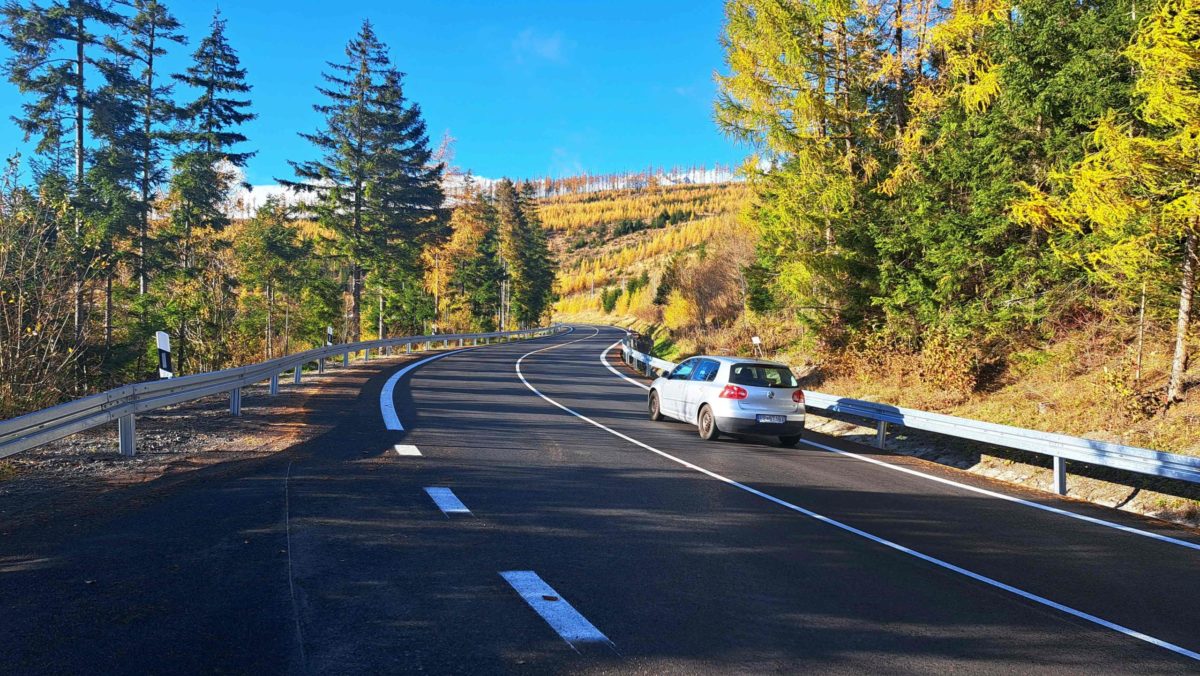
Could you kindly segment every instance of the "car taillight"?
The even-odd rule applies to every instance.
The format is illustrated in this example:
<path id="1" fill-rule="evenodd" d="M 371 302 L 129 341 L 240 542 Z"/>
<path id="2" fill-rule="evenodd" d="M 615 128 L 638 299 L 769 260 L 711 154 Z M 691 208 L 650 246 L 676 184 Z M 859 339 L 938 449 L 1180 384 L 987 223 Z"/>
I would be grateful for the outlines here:
<path id="1" fill-rule="evenodd" d="M 720 398 L 735 399 L 739 400 L 747 398 L 748 394 L 746 390 L 739 386 L 730 384 L 725 386 L 721 393 L 719 395 Z"/>
<path id="2" fill-rule="evenodd" d="M 793 402 L 800 404 L 804 404 L 804 396 L 803 391 L 798 389 L 793 392 L 792 397 Z"/>

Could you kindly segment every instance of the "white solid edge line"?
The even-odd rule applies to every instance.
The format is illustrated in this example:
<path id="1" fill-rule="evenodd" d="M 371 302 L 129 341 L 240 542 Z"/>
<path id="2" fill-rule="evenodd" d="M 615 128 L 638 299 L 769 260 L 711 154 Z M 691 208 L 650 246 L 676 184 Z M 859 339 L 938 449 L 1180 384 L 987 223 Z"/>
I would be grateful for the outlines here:
<path id="1" fill-rule="evenodd" d="M 546 621 L 564 641 L 575 650 L 577 644 L 591 644 L 598 643 L 612 646 L 612 642 L 533 571 L 501 571 L 500 575 L 534 611 Z"/>
<path id="2" fill-rule="evenodd" d="M 819 449 L 915 476 L 961 489 L 1067 517 L 1110 528 L 1127 533 L 1146 537 L 1166 543 L 1200 551 L 1200 543 L 1192 542 L 1074 512 L 1065 509 L 1028 500 L 949 479 L 928 474 L 910 468 L 894 465 L 890 463 L 803 438 L 800 442 Z M 600 354 L 600 362 L 614 374 L 644 390 L 650 390 L 649 386 L 625 376 L 609 364 L 606 358 L 610 351 L 620 346 L 619 340 Z"/>
<path id="3" fill-rule="evenodd" d="M 394 388 L 403 376 L 413 370 L 430 362 L 450 356 L 474 348 L 464 348 L 434 355 L 420 360 L 408 365 L 391 375 L 385 383 L 380 394 L 380 405 L 381 413 L 387 430 L 404 431 L 404 428 L 398 417 L 394 404 Z"/>
<path id="4" fill-rule="evenodd" d="M 1200 661 L 1199 653 L 1073 608 L 926 554 L 920 552 L 807 509 L 691 463 L 657 449 L 589 418 L 550 398 L 531 385 L 525 378 L 520 368 L 523 360 L 533 354 L 565 346 L 588 338 L 553 345 L 526 353 L 516 362 L 516 373 L 525 386 L 550 404 L 596 427 L 633 444 L 683 466 L 783 507 L 889 548 L 1028 600 L 1195 660 Z"/>
<path id="5" fill-rule="evenodd" d="M 425 487 L 424 490 L 437 506 L 444 514 L 463 513 L 469 514 L 470 510 L 465 505 L 453 492 L 449 487 Z"/>

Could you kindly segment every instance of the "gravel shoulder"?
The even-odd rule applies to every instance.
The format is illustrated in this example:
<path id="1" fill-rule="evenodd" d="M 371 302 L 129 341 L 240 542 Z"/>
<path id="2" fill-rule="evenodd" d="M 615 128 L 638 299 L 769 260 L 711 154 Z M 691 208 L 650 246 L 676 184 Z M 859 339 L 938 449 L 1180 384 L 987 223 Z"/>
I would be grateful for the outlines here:
<path id="1" fill-rule="evenodd" d="M 54 519 L 120 508 L 120 502 L 197 477 L 235 471 L 246 463 L 264 459 L 315 438 L 333 427 L 329 417 L 313 415 L 322 398 L 357 396 L 366 381 L 381 370 L 416 358 L 404 355 L 351 364 L 350 368 L 330 367 L 321 375 L 307 373 L 299 386 L 281 378 L 279 395 L 270 396 L 266 385 L 243 388 L 242 416 L 230 416 L 227 395 L 215 395 L 137 417 L 137 455 L 126 458 L 118 453 L 115 424 L 94 429 L 0 460 L 0 533 Z"/>

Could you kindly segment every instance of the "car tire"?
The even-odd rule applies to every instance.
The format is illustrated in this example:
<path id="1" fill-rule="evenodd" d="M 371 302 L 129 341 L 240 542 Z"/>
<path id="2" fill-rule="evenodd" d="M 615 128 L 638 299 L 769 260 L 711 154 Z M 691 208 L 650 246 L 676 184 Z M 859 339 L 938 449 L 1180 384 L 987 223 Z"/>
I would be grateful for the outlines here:
<path id="1" fill-rule="evenodd" d="M 663 420 L 663 416 L 661 413 L 659 395 L 656 391 L 651 391 L 649 397 L 648 408 L 649 420 L 657 422 Z"/>
<path id="2" fill-rule="evenodd" d="M 720 435 L 720 431 L 717 426 L 715 417 L 708 406 L 704 404 L 699 411 L 697 419 L 697 427 L 699 435 L 703 440 L 710 441 L 718 439 Z"/>
<path id="3" fill-rule="evenodd" d="M 801 435 L 797 434 L 798 435 L 788 435 L 779 437 L 780 445 L 786 448 L 792 448 L 796 446 L 801 439 Z"/>

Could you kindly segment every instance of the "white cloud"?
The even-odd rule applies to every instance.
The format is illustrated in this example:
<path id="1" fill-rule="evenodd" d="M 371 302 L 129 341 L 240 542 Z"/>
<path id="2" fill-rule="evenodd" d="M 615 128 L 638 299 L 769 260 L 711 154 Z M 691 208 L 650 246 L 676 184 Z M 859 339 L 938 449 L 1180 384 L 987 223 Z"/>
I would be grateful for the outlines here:
<path id="1" fill-rule="evenodd" d="M 529 61 L 545 61 L 555 63 L 564 63 L 566 59 L 566 49 L 570 46 L 559 31 L 547 35 L 533 28 L 527 28 L 518 34 L 512 43 L 513 54 L 517 63 L 525 63 Z"/>

